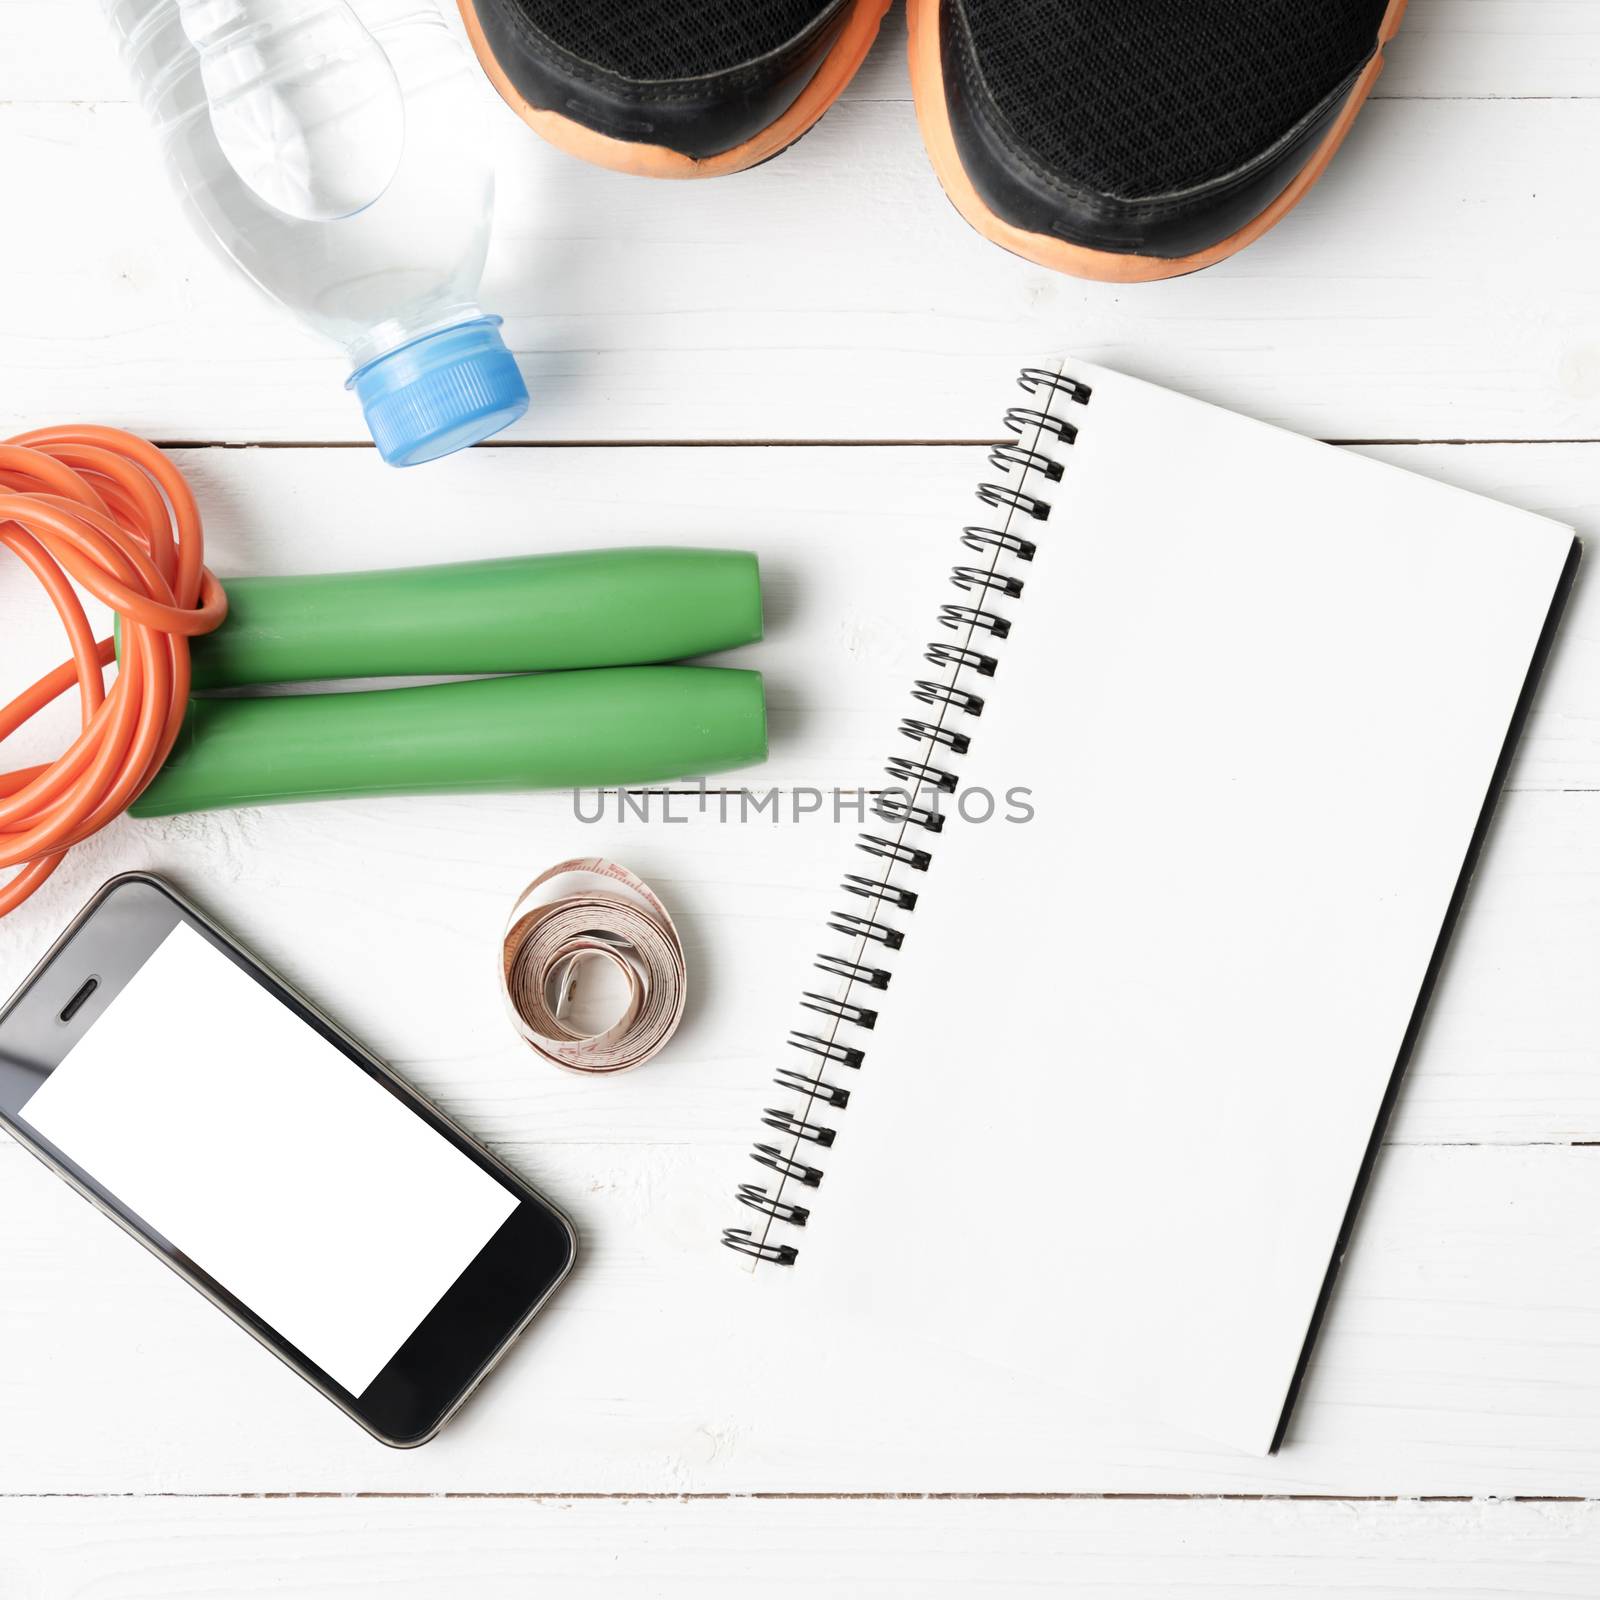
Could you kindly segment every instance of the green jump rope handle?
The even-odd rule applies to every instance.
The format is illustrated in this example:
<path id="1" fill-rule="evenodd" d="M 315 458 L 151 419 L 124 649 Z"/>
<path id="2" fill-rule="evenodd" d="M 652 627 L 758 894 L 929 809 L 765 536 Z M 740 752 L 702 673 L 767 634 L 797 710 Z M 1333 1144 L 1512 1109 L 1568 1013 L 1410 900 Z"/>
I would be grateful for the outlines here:
<path id="1" fill-rule="evenodd" d="M 130 811 L 144 817 L 293 800 L 358 796 L 641 785 L 707 775 L 762 761 L 767 747 L 763 683 L 758 672 L 678 665 L 585 670 L 350 693 L 192 700 L 175 751 Z"/>
<path id="2" fill-rule="evenodd" d="M 383 571 L 288 577 L 242 577 L 225 580 L 230 614 L 217 632 L 190 641 L 194 689 L 198 691 L 245 685 L 396 676 L 474 675 L 678 661 L 755 642 L 763 635 L 758 559 L 749 552 L 654 547 L 551 554 Z"/>

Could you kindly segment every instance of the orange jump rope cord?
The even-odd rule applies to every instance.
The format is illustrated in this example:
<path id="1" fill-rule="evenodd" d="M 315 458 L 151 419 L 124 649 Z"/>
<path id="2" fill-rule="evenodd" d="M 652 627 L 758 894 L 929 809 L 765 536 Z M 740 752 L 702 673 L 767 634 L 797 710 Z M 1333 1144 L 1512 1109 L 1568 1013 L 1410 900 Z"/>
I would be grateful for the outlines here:
<path id="1" fill-rule="evenodd" d="M 0 869 L 23 868 L 0 888 L 0 917 L 29 897 L 59 865 L 66 851 L 112 821 L 144 790 L 170 752 L 183 722 L 190 684 L 189 638 L 215 629 L 227 614 L 224 590 L 203 564 L 203 534 L 196 502 L 182 473 L 150 443 L 114 428 L 69 425 L 35 430 L 0 443 L 0 541 L 40 580 L 70 638 L 71 658 L 0 709 L 0 742 L 76 683 L 81 706 L 82 732 L 54 763 L 0 772 Z M 123 661 L 109 692 L 102 673 L 116 655 L 111 638 L 95 640 L 74 583 L 120 615 Z"/>

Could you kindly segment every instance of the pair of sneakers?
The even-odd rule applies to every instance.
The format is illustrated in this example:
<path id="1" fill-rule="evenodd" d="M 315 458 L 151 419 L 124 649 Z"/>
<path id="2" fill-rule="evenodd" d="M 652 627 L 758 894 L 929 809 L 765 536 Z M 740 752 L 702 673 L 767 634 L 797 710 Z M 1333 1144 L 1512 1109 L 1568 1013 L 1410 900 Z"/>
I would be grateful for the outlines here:
<path id="1" fill-rule="evenodd" d="M 1329 163 L 1381 69 L 1384 47 L 1398 27 L 1406 0 L 908 0 L 912 85 L 921 129 L 939 179 L 958 210 L 982 234 L 1028 260 L 1080 276 L 1126 282 L 1173 276 L 1213 264 L 1260 236 L 1301 198 Z M 662 177 L 712 176 L 741 170 L 776 155 L 806 132 L 836 99 L 862 63 L 892 0 L 458 0 L 479 59 L 504 98 L 543 136 L 575 155 L 614 169 Z"/>

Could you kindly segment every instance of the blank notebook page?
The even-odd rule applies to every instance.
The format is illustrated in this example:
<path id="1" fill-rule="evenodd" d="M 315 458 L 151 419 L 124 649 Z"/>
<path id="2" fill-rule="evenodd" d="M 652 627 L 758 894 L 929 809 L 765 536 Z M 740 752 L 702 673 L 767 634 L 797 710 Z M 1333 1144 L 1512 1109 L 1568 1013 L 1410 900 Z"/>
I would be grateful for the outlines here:
<path id="1" fill-rule="evenodd" d="M 952 808 L 920 890 L 838 1139 L 796 1271 L 872 1318 L 873 1336 L 929 1339 L 1091 1394 L 1113 1408 L 1263 1453 L 1271 1447 L 1354 1187 L 1573 542 L 1570 529 L 1081 363 L 1064 364 L 1093 398 L 1052 404 L 1082 430 L 1072 448 L 1043 443 L 1066 467 L 1060 484 L 1029 483 L 1054 504 L 1048 521 L 1010 524 L 1039 543 L 1008 640 L 989 646 L 1000 660 L 978 719 L 953 718 L 973 739 L 958 768 L 963 789 L 1031 789 L 1032 822 L 964 823 Z"/>

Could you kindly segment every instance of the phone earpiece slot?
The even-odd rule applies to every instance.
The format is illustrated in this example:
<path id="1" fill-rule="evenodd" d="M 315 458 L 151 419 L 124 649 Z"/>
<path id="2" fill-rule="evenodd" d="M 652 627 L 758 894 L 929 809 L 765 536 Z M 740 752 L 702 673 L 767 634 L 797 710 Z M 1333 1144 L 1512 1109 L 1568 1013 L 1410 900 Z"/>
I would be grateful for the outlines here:
<path id="1" fill-rule="evenodd" d="M 80 987 L 69 1000 L 57 1017 L 62 1024 L 70 1023 L 99 987 L 100 981 L 97 976 L 91 976 Z"/>

